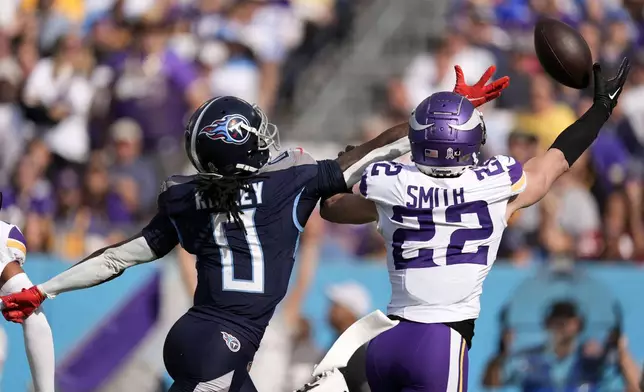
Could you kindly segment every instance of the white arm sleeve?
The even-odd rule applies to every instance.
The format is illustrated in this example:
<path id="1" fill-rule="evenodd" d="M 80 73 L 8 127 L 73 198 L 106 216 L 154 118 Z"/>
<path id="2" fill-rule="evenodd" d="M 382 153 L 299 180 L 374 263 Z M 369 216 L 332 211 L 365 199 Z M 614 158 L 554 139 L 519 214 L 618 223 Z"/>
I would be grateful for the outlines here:
<path id="1" fill-rule="evenodd" d="M 118 275 L 128 268 L 140 264 L 152 261 L 157 259 L 157 257 L 149 246 L 145 238 L 141 235 L 118 246 L 106 249 L 99 254 L 87 260 L 72 267 L 39 286 L 40 291 L 50 299 L 61 293 L 95 286 L 104 282 Z"/>
<path id="2" fill-rule="evenodd" d="M 406 136 L 392 143 L 373 150 L 364 156 L 364 157 L 344 171 L 344 178 L 348 188 L 352 187 L 359 182 L 364 171 L 371 163 L 396 159 L 410 151 L 410 145 L 407 136 Z"/>
<path id="3" fill-rule="evenodd" d="M 53 339 L 52 332 L 45 315 L 40 308 L 38 309 L 22 323 L 23 329 L 25 347 L 29 364 L 31 371 L 35 392 L 55 392 L 55 384 L 54 380 L 55 368 L 55 363 Z M 29 288 L 34 286 L 25 273 L 19 273 L 11 278 L 4 284 L 0 290 L 0 294 L 7 295 L 12 293 L 19 292 L 24 288 Z"/>

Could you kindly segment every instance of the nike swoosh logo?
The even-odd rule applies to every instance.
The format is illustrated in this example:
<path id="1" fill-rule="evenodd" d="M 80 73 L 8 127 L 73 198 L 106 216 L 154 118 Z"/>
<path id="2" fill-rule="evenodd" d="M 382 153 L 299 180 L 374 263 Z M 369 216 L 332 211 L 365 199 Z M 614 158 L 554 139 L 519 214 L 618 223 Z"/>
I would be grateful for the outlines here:
<path id="1" fill-rule="evenodd" d="M 613 94 L 609 94 L 609 97 L 612 101 L 615 98 L 621 89 L 621 87 L 619 87 Z"/>

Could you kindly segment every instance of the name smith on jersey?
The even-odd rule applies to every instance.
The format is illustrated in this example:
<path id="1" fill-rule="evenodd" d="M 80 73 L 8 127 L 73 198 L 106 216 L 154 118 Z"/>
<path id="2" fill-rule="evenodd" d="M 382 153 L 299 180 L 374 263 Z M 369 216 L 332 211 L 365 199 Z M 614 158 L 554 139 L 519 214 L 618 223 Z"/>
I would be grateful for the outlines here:
<path id="1" fill-rule="evenodd" d="M 465 202 L 464 197 L 464 188 L 446 189 L 435 187 L 429 187 L 410 185 L 407 188 L 406 206 L 412 208 L 429 209 L 461 204 Z"/>

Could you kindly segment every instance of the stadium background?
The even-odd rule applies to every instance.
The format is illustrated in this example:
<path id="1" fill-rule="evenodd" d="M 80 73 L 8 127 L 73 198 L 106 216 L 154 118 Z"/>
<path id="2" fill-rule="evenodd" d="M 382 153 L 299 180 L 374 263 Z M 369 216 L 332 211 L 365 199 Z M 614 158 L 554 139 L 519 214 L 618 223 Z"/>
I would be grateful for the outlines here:
<path id="1" fill-rule="evenodd" d="M 539 14 L 556 17 L 577 26 L 591 46 L 594 57 L 609 69 L 627 55 L 636 63 L 618 109 L 591 150 L 541 203 L 521 213 L 508 227 L 496 266 L 487 280 L 471 358 L 470 390 L 478 391 L 483 367 L 498 347 L 501 308 L 512 298 L 510 322 L 519 332 L 513 348 L 542 340 L 541 320 L 551 299 L 574 297 L 589 322 L 585 334 L 600 336 L 622 317 L 614 311 L 613 299 L 622 306 L 623 330 L 635 359 L 644 360 L 644 318 L 638 304 L 644 293 L 642 195 L 644 159 L 644 40 L 644 5 L 639 1 L 601 0 L 297 0 L 285 1 L 181 0 L 3 0 L 0 21 L 0 185 L 6 200 L 1 219 L 20 225 L 28 240 L 29 256 L 25 267 L 33 281 L 41 282 L 96 249 L 138 230 L 152 213 L 159 184 L 166 174 L 190 171 L 181 155 L 184 116 L 208 96 L 231 94 L 259 103 L 280 128 L 284 147 L 302 146 L 318 158 L 333 157 L 345 144 L 363 141 L 407 117 L 413 107 L 432 92 L 453 89 L 453 64 L 461 64 L 471 84 L 490 64 L 497 64 L 498 74 L 511 76 L 511 86 L 498 101 L 483 108 L 488 128 L 487 155 L 506 153 L 523 162 L 550 143 L 589 103 L 588 91 L 579 92 L 553 85 L 541 72 L 531 45 L 532 24 Z M 60 391 L 159 391 L 167 382 L 160 359 L 163 336 L 171 324 L 187 307 L 194 277 L 190 275 L 190 257 L 178 251 L 162 261 L 128 271 L 123 277 L 97 288 L 65 295 L 44 305 L 55 336 Z M 322 353 L 334 339 L 326 318 L 330 290 L 336 283 L 357 282 L 369 292 L 362 308 L 385 308 L 389 293 L 382 243 L 373 226 L 343 227 L 326 224 L 315 215 L 309 223 L 299 256 L 304 270 L 294 276 L 294 290 L 278 313 L 312 325 L 309 352 Z M 19 327 L 4 322 L 2 391 L 29 391 L 29 375 Z M 282 351 L 292 350 L 293 341 L 280 345 Z"/>

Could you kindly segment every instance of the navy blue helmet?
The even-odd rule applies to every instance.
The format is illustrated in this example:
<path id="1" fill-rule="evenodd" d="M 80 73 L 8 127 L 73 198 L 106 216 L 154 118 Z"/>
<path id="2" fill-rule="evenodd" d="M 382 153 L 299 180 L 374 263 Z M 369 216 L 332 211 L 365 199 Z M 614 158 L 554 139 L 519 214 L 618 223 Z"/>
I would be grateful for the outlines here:
<path id="1" fill-rule="evenodd" d="M 188 122 L 185 135 L 185 144 L 186 152 L 191 162 L 199 173 L 213 175 L 217 177 L 228 178 L 248 176 L 257 172 L 270 160 L 270 147 L 279 148 L 279 136 L 277 127 L 269 122 L 263 111 L 256 105 L 251 104 L 239 98 L 231 96 L 223 96 L 208 100 L 195 111 Z"/>

